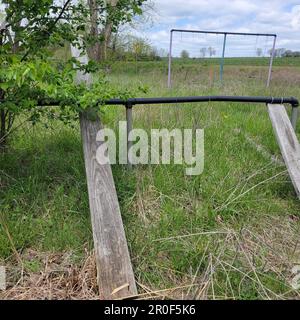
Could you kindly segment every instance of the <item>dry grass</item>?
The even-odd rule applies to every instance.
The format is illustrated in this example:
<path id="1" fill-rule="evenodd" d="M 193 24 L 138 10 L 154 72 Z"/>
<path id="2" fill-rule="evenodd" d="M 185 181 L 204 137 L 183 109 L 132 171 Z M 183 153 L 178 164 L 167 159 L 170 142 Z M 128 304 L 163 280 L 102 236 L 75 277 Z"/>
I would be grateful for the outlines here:
<path id="1" fill-rule="evenodd" d="M 249 279 L 256 288 L 259 299 L 272 299 L 299 298 L 299 292 L 293 289 L 290 284 L 292 275 L 292 268 L 300 262 L 299 234 L 293 220 L 295 217 L 282 218 L 276 217 L 266 216 L 264 221 L 258 221 L 254 224 L 250 226 L 244 226 L 238 231 L 223 226 L 228 232 L 221 242 L 218 250 L 210 254 L 210 263 L 206 275 L 209 291 L 206 293 L 212 298 L 216 298 L 214 294 L 215 289 L 218 285 L 223 293 L 219 298 L 240 298 L 245 286 L 244 281 Z M 239 290 L 237 292 L 233 290 L 234 285 L 231 281 L 233 272 L 242 276 L 238 286 Z M 223 281 L 221 282 L 213 277 L 219 272 L 226 276 L 225 287 Z M 273 290 L 275 281 L 282 288 L 275 293 Z M 196 298 L 206 298 L 204 289 Z"/>
<path id="2" fill-rule="evenodd" d="M 143 299 L 153 297 L 161 299 L 198 299 L 202 300 L 215 299 L 300 299 L 300 293 L 292 287 L 291 282 L 295 275 L 292 271 L 293 267 L 300 264 L 299 230 L 295 216 L 289 216 L 285 218 L 266 216 L 264 218 L 237 229 L 229 227 L 219 220 L 219 228 L 213 232 L 206 232 L 191 234 L 184 234 L 169 238 L 157 239 L 155 241 L 174 243 L 180 241 L 189 245 L 191 238 L 196 239 L 207 244 L 202 254 L 199 258 L 199 266 L 192 274 L 179 274 L 173 270 L 165 270 L 166 277 L 170 277 L 177 286 L 167 289 L 155 290 L 144 285 L 140 287 L 148 289 L 137 298 Z"/>
<path id="3" fill-rule="evenodd" d="M 196 237 L 208 243 L 199 262 L 199 266 L 193 274 L 181 275 L 181 284 L 177 276 L 176 286 L 171 288 L 153 289 L 148 284 L 138 283 L 140 294 L 130 298 L 141 299 L 241 299 L 248 288 L 250 282 L 255 288 L 259 299 L 300 299 L 300 292 L 293 289 L 290 284 L 293 276 L 292 271 L 293 266 L 300 264 L 300 241 L 299 230 L 295 226 L 298 218 L 291 216 L 283 219 L 277 217 L 265 216 L 263 220 L 236 230 L 227 226 L 220 221 L 219 229 L 214 232 L 181 235 L 171 238 L 155 239 L 160 242 L 175 241 L 186 241 Z M 43 264 L 40 272 L 22 272 L 17 267 L 11 268 L 9 288 L 0 295 L 1 299 L 25 300 L 30 299 L 77 299 L 81 300 L 90 299 L 99 299 L 97 284 L 95 258 L 93 253 L 88 253 L 82 263 L 78 265 L 71 264 L 71 253 L 57 254 L 43 254 L 29 250 L 21 257 L 23 261 L 38 260 Z M 205 269 L 200 272 L 200 267 L 203 261 L 207 261 Z M 274 292 L 274 281 L 282 288 Z M 167 270 L 170 277 L 172 270 Z M 16 274 L 21 275 L 16 281 Z M 238 278 L 240 283 L 235 283 Z"/>
<path id="4" fill-rule="evenodd" d="M 32 260 L 39 261 L 42 265 L 41 271 L 35 272 L 27 272 L 17 267 L 7 267 L 9 275 L 8 289 L 0 295 L 0 299 L 27 300 L 60 300 L 65 299 L 78 300 L 87 299 L 92 300 L 99 299 L 97 284 L 95 257 L 93 253 L 87 253 L 83 263 L 79 265 L 75 265 L 71 263 L 71 253 L 57 254 L 51 254 L 35 252 L 30 250 L 22 258 L 23 262 Z M 15 279 L 18 274 L 19 280 Z"/>
<path id="5" fill-rule="evenodd" d="M 147 188 L 143 188 L 143 180 L 145 177 L 145 173 L 143 174 L 137 175 L 136 191 L 132 199 L 132 203 L 129 203 L 132 207 L 133 214 L 137 215 L 146 226 L 152 221 L 159 219 L 160 205 L 161 200 L 160 199 L 161 195 L 154 185 L 150 183 L 150 184 L 145 187 Z"/>

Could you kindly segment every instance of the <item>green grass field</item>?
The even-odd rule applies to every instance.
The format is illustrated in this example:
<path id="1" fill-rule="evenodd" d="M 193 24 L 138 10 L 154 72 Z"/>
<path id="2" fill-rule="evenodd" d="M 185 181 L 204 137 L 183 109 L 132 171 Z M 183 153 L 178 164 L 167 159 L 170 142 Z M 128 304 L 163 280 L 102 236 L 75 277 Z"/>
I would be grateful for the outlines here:
<path id="1" fill-rule="evenodd" d="M 205 133 L 205 168 L 202 175 L 191 177 L 185 176 L 184 167 L 176 165 L 137 166 L 131 171 L 120 164 L 112 167 L 134 269 L 141 297 L 208 299 L 276 299 L 299 298 L 299 292 L 291 287 L 292 268 L 300 263 L 299 232 L 299 211 L 300 207 L 285 167 L 271 161 L 271 155 L 281 157 L 265 105 L 230 103 L 203 103 L 165 106 L 135 106 L 134 111 L 134 127 L 149 130 L 153 128 L 203 128 Z M 41 124 L 33 127 L 28 123 L 24 124 L 12 138 L 8 150 L 1 154 L 0 163 L 1 208 L 0 221 L 0 264 L 6 264 L 16 271 L 10 277 L 12 287 L 19 278 L 21 269 L 25 278 L 45 270 L 44 260 L 37 253 L 49 254 L 69 253 L 68 265 L 81 267 L 93 246 L 80 133 L 78 124 L 72 129 L 54 121 L 46 129 Z M 231 65 L 226 65 L 223 85 L 219 84 L 217 66 L 212 73 L 209 62 L 205 65 L 175 64 L 172 90 L 166 88 L 167 75 L 165 62 L 147 62 L 115 64 L 108 78 L 116 85 L 129 88 L 143 85 L 148 87 L 148 96 L 214 95 L 218 94 L 245 95 L 300 96 L 299 82 L 300 60 L 286 60 L 276 59 L 271 87 L 267 90 L 264 85 L 267 68 L 232 60 Z M 105 107 L 104 124 L 115 129 L 118 121 L 125 119 L 124 107 Z M 266 154 L 259 153 L 251 141 L 264 147 Z M 296 132 L 300 138 L 300 124 Z"/>
<path id="2" fill-rule="evenodd" d="M 269 66 L 270 61 L 270 57 L 228 57 L 224 59 L 225 65 L 235 65 L 242 66 L 240 65 L 261 66 Z M 174 58 L 173 60 L 175 64 L 182 64 L 180 63 L 189 64 L 204 64 L 208 65 L 212 64 L 217 65 L 220 63 L 220 58 L 200 58 L 183 60 L 182 58 Z M 273 66 L 300 66 L 300 57 L 281 57 L 279 58 L 275 58 L 273 62 Z"/>

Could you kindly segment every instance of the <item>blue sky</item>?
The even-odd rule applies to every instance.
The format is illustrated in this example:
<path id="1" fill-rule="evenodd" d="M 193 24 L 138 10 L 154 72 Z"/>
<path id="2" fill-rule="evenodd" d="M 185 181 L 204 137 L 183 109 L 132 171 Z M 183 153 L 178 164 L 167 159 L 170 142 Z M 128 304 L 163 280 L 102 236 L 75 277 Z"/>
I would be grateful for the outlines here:
<path id="1" fill-rule="evenodd" d="M 198 0 L 153 0 L 155 8 L 155 14 L 152 25 L 144 28 L 139 34 L 148 39 L 154 46 L 167 50 L 169 45 L 169 30 L 173 28 L 205 30 L 262 33 L 276 33 L 278 36 L 277 47 L 283 47 L 287 49 L 300 50 L 300 0 Z M 205 36 L 199 35 L 177 34 L 174 40 L 174 56 L 179 55 L 181 50 L 185 49 L 189 51 L 191 56 L 199 56 L 200 48 L 211 46 L 215 48 L 217 52 L 217 56 L 221 55 L 222 39 L 220 36 Z M 250 56 L 255 54 L 257 48 L 261 48 L 265 56 L 272 45 L 272 38 L 242 37 L 229 37 L 226 52 L 227 56 Z"/>

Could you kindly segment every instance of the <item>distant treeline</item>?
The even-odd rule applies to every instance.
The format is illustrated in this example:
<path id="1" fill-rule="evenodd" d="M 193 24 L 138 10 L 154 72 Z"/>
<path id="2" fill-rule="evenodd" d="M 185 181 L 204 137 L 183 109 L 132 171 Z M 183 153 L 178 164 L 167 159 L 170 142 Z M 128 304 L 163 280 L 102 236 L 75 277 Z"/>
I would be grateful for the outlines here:
<path id="1" fill-rule="evenodd" d="M 277 48 L 279 49 L 275 49 L 275 57 L 300 57 L 300 51 L 296 51 L 288 50 L 284 48 Z M 273 50 L 269 50 L 269 54 L 271 55 L 272 51 Z"/>
<path id="2" fill-rule="evenodd" d="M 108 52 L 107 56 L 108 60 L 125 61 L 155 61 L 163 59 L 161 58 L 167 56 L 167 54 L 164 50 L 160 50 L 153 46 L 145 39 L 136 36 L 130 35 L 121 35 L 115 34 L 112 38 L 110 43 L 108 47 Z"/>
<path id="3" fill-rule="evenodd" d="M 142 38 L 130 35 L 120 35 L 114 34 L 107 47 L 106 58 L 103 62 L 108 61 L 157 61 L 161 60 L 167 56 L 167 52 L 162 49 L 158 49 L 150 44 L 147 40 Z M 50 48 L 54 53 L 55 59 L 62 61 L 66 61 L 70 56 L 70 46 L 68 43 L 64 43 L 62 47 L 56 46 Z"/>
<path id="4" fill-rule="evenodd" d="M 300 51 L 298 51 L 286 50 L 283 55 L 285 57 L 300 57 Z"/>
<path id="5" fill-rule="evenodd" d="M 162 49 L 158 49 L 150 44 L 148 41 L 142 38 L 130 35 L 114 35 L 111 40 L 107 48 L 107 61 L 159 61 L 164 60 L 168 57 L 168 53 Z M 209 64 L 209 60 L 220 59 L 215 57 L 216 51 L 212 46 L 207 48 L 200 48 L 199 53 L 199 57 L 191 57 L 189 52 L 186 50 L 182 50 L 179 57 L 173 56 L 173 60 L 181 60 L 186 62 L 188 61 L 201 59 L 207 61 Z M 70 49 L 69 44 L 66 44 L 62 47 L 56 47 L 52 48 L 55 53 L 55 57 L 59 60 L 65 60 L 70 57 Z M 275 51 L 275 57 L 278 58 L 286 57 L 287 58 L 300 57 L 300 51 L 287 50 L 284 48 L 277 48 Z M 260 48 L 256 48 L 256 57 L 259 58 L 257 61 L 266 59 L 266 63 L 268 63 L 272 50 L 265 51 L 266 55 L 263 54 L 263 50 Z M 225 57 L 225 59 L 255 59 L 255 57 Z"/>

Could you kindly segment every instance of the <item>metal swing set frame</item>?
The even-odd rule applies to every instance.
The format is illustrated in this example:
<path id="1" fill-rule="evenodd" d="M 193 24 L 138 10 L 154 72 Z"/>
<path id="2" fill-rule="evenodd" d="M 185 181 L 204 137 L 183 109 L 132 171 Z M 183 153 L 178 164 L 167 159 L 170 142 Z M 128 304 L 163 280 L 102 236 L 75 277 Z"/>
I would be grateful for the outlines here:
<path id="1" fill-rule="evenodd" d="M 273 39 L 272 52 L 271 50 L 269 65 L 268 75 L 266 85 L 267 89 L 270 85 L 272 73 L 273 62 L 275 55 L 275 51 L 277 35 L 270 33 L 255 33 L 233 32 L 207 31 L 201 30 L 195 30 L 175 29 L 171 29 L 170 34 L 169 56 L 168 67 L 168 88 L 172 88 L 172 60 L 173 40 L 173 36 L 175 32 L 182 33 L 210 34 L 220 35 L 224 36 L 223 40 L 222 55 L 220 61 L 220 82 L 224 81 L 223 80 L 224 64 L 226 47 L 227 39 L 229 35 L 238 36 L 245 36 L 268 37 L 272 37 Z"/>

